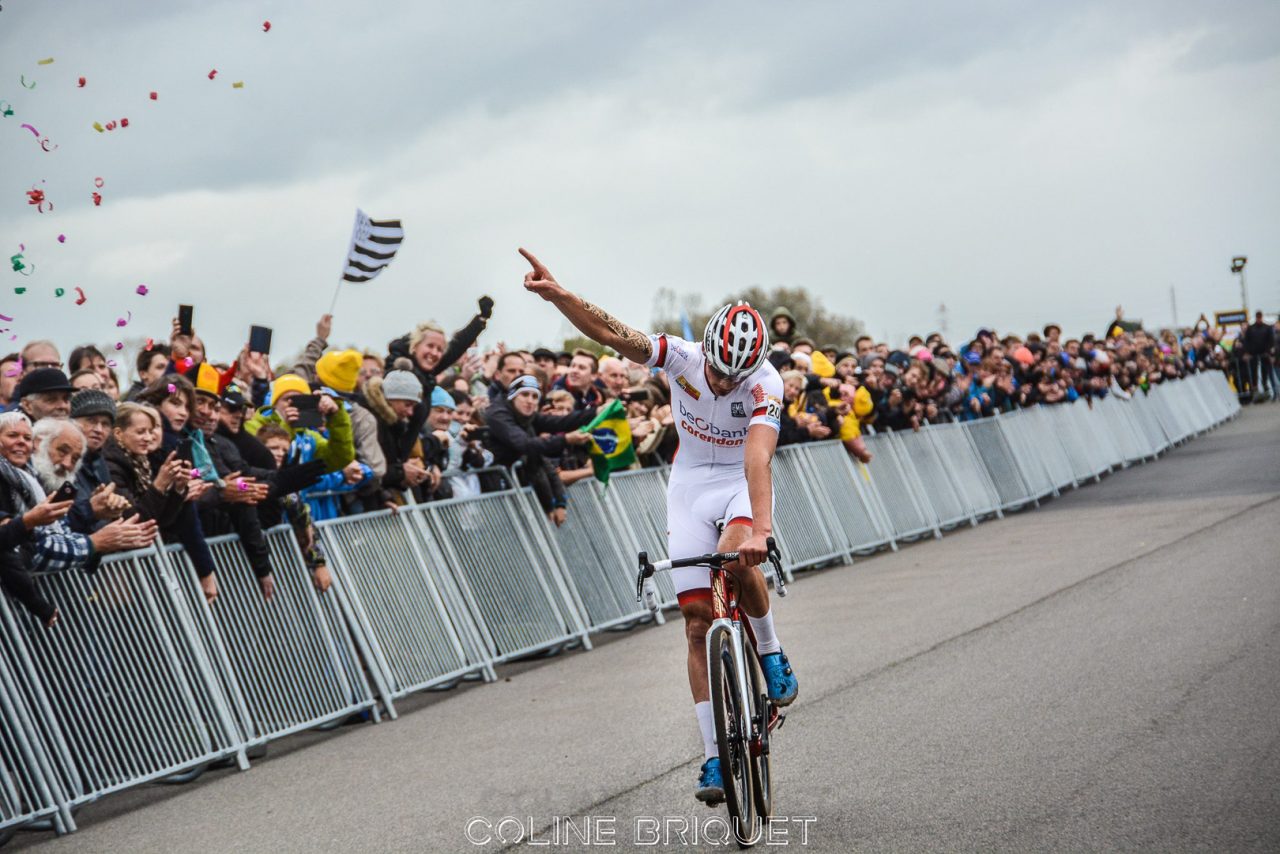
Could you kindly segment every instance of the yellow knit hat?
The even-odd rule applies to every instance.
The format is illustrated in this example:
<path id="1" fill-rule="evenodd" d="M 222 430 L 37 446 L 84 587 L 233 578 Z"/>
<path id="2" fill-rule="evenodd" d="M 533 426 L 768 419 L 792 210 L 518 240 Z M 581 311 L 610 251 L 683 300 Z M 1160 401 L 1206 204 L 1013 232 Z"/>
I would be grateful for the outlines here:
<path id="1" fill-rule="evenodd" d="M 825 354 L 818 350 L 814 350 L 811 355 L 811 360 L 812 372 L 818 376 L 824 378 L 830 378 L 835 376 L 835 367 L 826 356 Z"/>
<path id="2" fill-rule="evenodd" d="M 271 398 L 273 405 L 279 401 L 284 394 L 295 392 L 306 395 L 311 394 L 311 388 L 303 378 L 295 374 L 285 374 L 278 377 L 273 384 Z"/>
<path id="3" fill-rule="evenodd" d="M 363 357 L 360 351 L 352 349 L 341 351 L 330 351 L 321 356 L 315 367 L 316 374 L 321 383 L 339 392 L 349 393 L 355 390 Z"/>

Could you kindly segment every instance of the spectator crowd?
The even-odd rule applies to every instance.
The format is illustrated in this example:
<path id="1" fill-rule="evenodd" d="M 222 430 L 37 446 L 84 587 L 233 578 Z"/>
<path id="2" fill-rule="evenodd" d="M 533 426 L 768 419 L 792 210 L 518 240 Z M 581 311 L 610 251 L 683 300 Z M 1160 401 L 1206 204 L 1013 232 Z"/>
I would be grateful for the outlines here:
<path id="1" fill-rule="evenodd" d="M 136 357 L 135 376 L 126 386 L 94 345 L 77 346 L 65 357 L 51 341 L 35 340 L 0 361 L 0 587 L 51 626 L 59 615 L 32 582 L 32 572 L 94 570 L 102 555 L 149 546 L 158 538 L 185 546 L 208 600 L 218 597 L 218 578 L 207 538 L 235 532 L 266 599 L 274 593 L 272 558 L 263 531 L 285 522 L 292 527 L 318 590 L 331 583 L 315 521 L 413 503 L 465 497 L 509 486 L 511 478 L 531 487 L 552 524 L 563 524 L 570 510 L 566 487 L 593 474 L 589 434 L 579 430 L 613 399 L 623 402 L 639 467 L 670 464 L 680 441 L 666 374 L 617 357 L 583 350 L 476 348 L 495 305 L 483 296 L 474 317 L 452 334 L 433 322 L 419 324 L 381 350 L 331 348 L 331 316 L 323 315 L 294 365 L 271 366 L 267 355 L 244 347 L 231 362 L 208 353 L 198 335 L 174 322 L 166 343 L 152 343 Z M 862 438 L 869 430 L 914 430 L 929 422 L 979 419 L 1017 408 L 1138 395 L 1199 370 L 1226 371 L 1239 391 L 1258 401 L 1277 397 L 1277 332 L 1260 314 L 1231 341 L 1205 320 L 1190 328 L 1149 332 L 1119 317 L 1099 336 L 1064 337 L 1057 324 L 1023 335 L 981 329 L 971 338 L 954 344 L 938 333 L 912 338 L 899 348 L 864 335 L 850 341 L 813 341 L 784 307 L 770 313 L 771 362 L 782 375 L 784 390 L 780 445 L 834 439 L 864 463 L 872 458 Z"/>

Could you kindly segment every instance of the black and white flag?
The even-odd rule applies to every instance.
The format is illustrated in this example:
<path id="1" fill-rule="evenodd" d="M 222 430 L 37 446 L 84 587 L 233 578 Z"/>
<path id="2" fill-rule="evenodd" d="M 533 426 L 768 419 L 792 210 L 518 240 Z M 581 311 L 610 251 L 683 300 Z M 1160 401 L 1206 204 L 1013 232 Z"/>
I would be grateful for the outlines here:
<path id="1" fill-rule="evenodd" d="M 399 220 L 374 220 L 358 208 L 342 279 L 349 282 L 366 282 L 374 278 L 392 261 L 402 242 L 404 233 Z"/>

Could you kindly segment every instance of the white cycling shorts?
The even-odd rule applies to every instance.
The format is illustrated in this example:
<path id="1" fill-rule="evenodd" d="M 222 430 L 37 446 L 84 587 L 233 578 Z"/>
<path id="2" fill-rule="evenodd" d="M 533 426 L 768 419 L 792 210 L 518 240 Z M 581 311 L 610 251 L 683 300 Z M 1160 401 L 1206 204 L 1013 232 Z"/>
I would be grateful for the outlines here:
<path id="1" fill-rule="evenodd" d="M 699 480 L 690 478 L 688 482 L 671 481 L 668 486 L 667 515 L 668 555 L 672 560 L 717 552 L 721 530 L 731 524 L 738 523 L 751 524 L 752 514 L 746 477 L 731 477 L 713 480 Z M 671 574 L 677 594 L 683 600 L 688 592 L 710 589 L 710 570 L 706 567 L 686 567 L 672 570 Z"/>

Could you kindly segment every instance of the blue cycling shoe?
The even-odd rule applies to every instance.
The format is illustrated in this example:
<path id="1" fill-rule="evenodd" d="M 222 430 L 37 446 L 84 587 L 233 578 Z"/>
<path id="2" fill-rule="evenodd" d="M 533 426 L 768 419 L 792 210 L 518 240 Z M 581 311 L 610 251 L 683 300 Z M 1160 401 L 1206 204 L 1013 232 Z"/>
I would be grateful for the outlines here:
<path id="1" fill-rule="evenodd" d="M 701 767 L 696 796 L 697 800 L 704 802 L 709 806 L 713 806 L 723 802 L 725 795 L 719 757 L 713 757 L 705 761 Z"/>
<path id="2" fill-rule="evenodd" d="M 783 652 L 767 654 L 761 657 L 761 665 L 764 673 L 769 699 L 778 706 L 786 706 L 790 704 L 796 699 L 798 692 L 798 682 L 795 676 L 787 658 Z"/>

